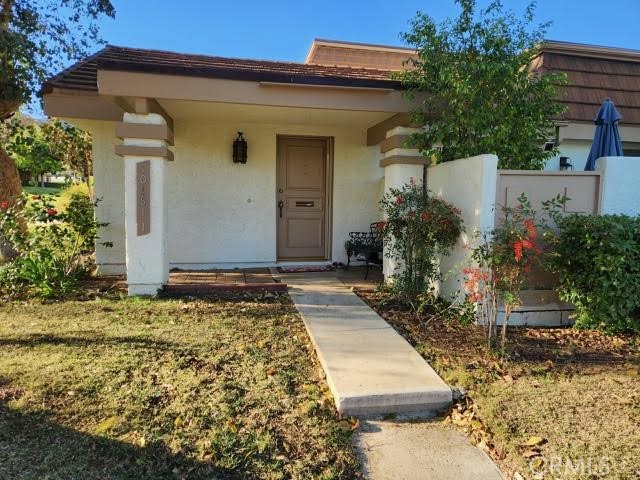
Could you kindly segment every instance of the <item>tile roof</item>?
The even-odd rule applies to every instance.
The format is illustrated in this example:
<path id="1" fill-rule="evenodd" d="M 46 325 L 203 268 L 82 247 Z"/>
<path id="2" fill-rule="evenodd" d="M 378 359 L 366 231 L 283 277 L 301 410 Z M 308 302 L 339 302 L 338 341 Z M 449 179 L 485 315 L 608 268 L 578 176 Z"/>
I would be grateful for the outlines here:
<path id="1" fill-rule="evenodd" d="M 593 122 L 596 112 L 602 103 L 607 97 L 611 98 L 622 116 L 621 125 L 640 125 L 640 51 L 635 59 L 631 56 L 627 59 L 611 57 L 607 58 L 598 55 L 590 56 L 586 53 L 566 51 L 543 51 L 536 68 L 545 71 L 566 72 L 568 84 L 561 88 L 560 100 L 567 105 L 567 110 L 563 116 L 563 120 L 582 122 Z"/>
<path id="2" fill-rule="evenodd" d="M 53 88 L 97 91 L 97 69 L 103 69 L 227 79 L 297 84 L 400 89 L 400 82 L 392 79 L 390 70 L 355 67 L 335 66 L 219 57 L 120 47 L 109 45 L 92 56 L 73 65 L 46 81 L 43 87 L 45 93 L 51 92 Z"/>
<path id="3" fill-rule="evenodd" d="M 415 57 L 416 51 L 411 48 L 338 41 L 315 39 L 311 47 L 305 63 L 309 64 L 345 66 L 371 68 L 392 71 L 399 71 L 404 69 L 409 57 Z"/>

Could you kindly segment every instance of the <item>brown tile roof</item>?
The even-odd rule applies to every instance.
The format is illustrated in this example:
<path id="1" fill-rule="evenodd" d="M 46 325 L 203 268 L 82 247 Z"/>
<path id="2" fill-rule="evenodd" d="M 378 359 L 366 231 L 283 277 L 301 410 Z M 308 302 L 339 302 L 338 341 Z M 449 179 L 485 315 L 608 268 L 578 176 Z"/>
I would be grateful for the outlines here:
<path id="1" fill-rule="evenodd" d="M 405 67 L 404 63 L 411 57 L 415 55 L 415 50 L 410 48 L 337 41 L 317 39 L 313 43 L 305 62 L 309 64 L 360 67 L 396 71 L 400 71 Z"/>
<path id="2" fill-rule="evenodd" d="M 241 59 L 177 53 L 162 51 L 108 46 L 92 56 L 73 65 L 45 82 L 43 90 L 46 94 L 54 88 L 97 91 L 97 70 L 102 69 L 228 79 L 297 84 L 400 89 L 400 82 L 391 79 L 391 72 L 387 70 L 356 67 L 333 66 L 258 60 Z"/>
<path id="3" fill-rule="evenodd" d="M 534 68 L 544 71 L 566 72 L 568 85 L 561 88 L 561 101 L 566 104 L 567 110 L 563 116 L 564 120 L 580 122 L 592 122 L 600 105 L 608 97 L 613 100 L 622 117 L 621 124 L 640 125 L 640 52 L 625 51 L 625 55 L 617 54 L 616 49 L 608 49 L 601 47 L 591 47 L 577 45 L 573 52 L 570 46 L 562 46 L 562 48 L 551 47 L 544 49 Z"/>

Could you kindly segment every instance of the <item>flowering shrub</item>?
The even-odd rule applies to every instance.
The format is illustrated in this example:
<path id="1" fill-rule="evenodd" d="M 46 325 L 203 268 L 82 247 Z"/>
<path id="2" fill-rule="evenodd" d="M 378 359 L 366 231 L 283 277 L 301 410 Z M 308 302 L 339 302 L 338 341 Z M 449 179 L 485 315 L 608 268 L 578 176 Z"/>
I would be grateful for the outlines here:
<path id="1" fill-rule="evenodd" d="M 90 259 L 98 229 L 106 225 L 95 221 L 93 217 L 93 204 L 87 197 L 80 195 L 73 195 L 66 209 L 59 213 L 55 207 L 51 196 L 23 196 L 14 203 L 0 202 L 0 232 L 18 254 L 15 258 L 0 268 L 0 290 L 10 294 L 31 294 L 43 298 L 48 298 L 66 295 L 75 289 L 81 276 L 87 272 L 91 264 Z"/>
<path id="2" fill-rule="evenodd" d="M 429 191 L 413 180 L 399 189 L 391 189 L 385 195 L 381 203 L 385 216 L 385 221 L 380 223 L 385 243 L 385 255 L 395 261 L 395 270 L 392 276 L 391 288 L 393 295 L 413 308 L 417 308 L 420 297 L 427 291 L 430 285 L 437 277 L 437 255 L 448 254 L 456 243 L 463 229 L 460 212 L 456 207 L 445 201 L 431 195 Z"/>
<path id="3" fill-rule="evenodd" d="M 476 305 L 480 320 L 486 328 L 489 345 L 492 346 L 497 335 L 497 314 L 500 303 L 504 306 L 504 316 L 501 335 L 501 347 L 504 351 L 508 321 L 513 309 L 521 304 L 520 293 L 525 284 L 528 272 L 539 262 L 542 251 L 539 245 L 539 227 L 536 221 L 536 213 L 523 193 L 518 199 L 518 205 L 514 208 L 502 207 L 504 218 L 500 225 L 490 232 L 484 232 L 481 242 L 471 253 L 475 266 L 463 269 L 466 277 L 465 288 L 468 300 Z"/>

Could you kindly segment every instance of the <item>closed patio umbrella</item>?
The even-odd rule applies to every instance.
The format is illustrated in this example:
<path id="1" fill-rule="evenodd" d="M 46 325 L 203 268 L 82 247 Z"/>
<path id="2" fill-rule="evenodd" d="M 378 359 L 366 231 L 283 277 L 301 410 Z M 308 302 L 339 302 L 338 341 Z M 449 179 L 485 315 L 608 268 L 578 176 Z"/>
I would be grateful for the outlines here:
<path id="1" fill-rule="evenodd" d="M 618 123 L 621 117 L 612 100 L 608 97 L 599 109 L 595 118 L 595 122 L 596 126 L 594 138 L 588 158 L 585 167 L 585 171 L 593 171 L 595 167 L 596 158 L 607 156 L 623 156 L 622 146 L 618 127 Z"/>

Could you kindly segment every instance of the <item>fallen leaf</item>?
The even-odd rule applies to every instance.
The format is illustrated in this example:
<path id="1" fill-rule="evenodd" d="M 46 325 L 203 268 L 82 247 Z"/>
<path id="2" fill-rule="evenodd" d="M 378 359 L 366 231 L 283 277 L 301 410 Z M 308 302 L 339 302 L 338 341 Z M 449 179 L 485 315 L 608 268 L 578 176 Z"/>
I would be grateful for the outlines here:
<path id="1" fill-rule="evenodd" d="M 101 422 L 96 428 L 95 432 L 98 433 L 103 433 L 110 430 L 116 426 L 119 422 L 119 420 L 120 420 L 118 416 L 112 416 Z"/>
<path id="2" fill-rule="evenodd" d="M 541 437 L 537 436 L 533 436 L 529 438 L 530 439 L 526 442 L 526 446 L 536 446 L 541 444 L 545 442 L 545 439 Z"/>

